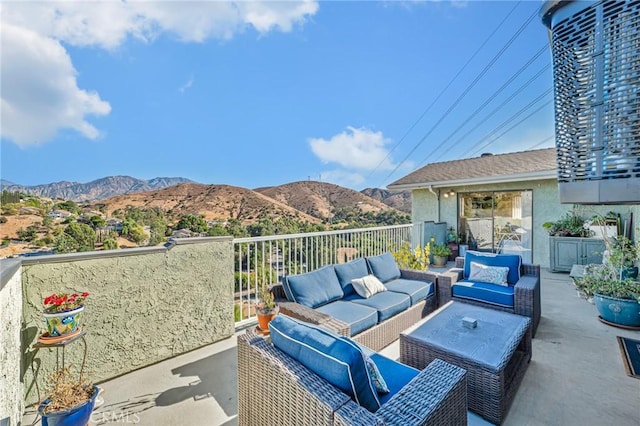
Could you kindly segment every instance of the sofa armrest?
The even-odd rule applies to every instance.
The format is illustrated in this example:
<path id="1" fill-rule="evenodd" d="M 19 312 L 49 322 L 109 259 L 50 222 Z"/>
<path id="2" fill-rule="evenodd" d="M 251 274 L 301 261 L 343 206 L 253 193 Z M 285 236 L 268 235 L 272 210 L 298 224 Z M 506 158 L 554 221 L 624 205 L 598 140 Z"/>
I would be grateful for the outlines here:
<path id="1" fill-rule="evenodd" d="M 441 360 L 436 359 L 377 411 L 376 415 L 383 418 L 386 424 L 429 425 L 461 425 L 467 423 L 467 383 L 465 370 Z"/>
<path id="2" fill-rule="evenodd" d="M 540 284 L 539 265 L 525 265 L 534 267 L 534 274 L 529 275 L 522 275 L 520 279 L 514 286 L 514 313 L 520 315 L 526 316 L 532 319 L 532 335 L 534 336 L 540 321 L 541 313 L 541 303 Z M 535 273 L 536 266 L 538 274 Z"/>
<path id="3" fill-rule="evenodd" d="M 452 297 L 452 285 L 463 278 L 463 269 L 455 267 L 450 269 L 445 272 L 439 274 L 437 279 L 438 297 L 438 303 L 440 307 L 450 301 Z"/>
<path id="4" fill-rule="evenodd" d="M 433 272 L 410 269 L 400 269 L 401 274 L 401 278 L 405 279 L 414 280 L 425 282 L 432 282 L 435 286 L 437 279 L 437 274 Z"/>
<path id="5" fill-rule="evenodd" d="M 457 256 L 455 259 L 455 267 L 458 268 L 464 268 L 464 261 L 465 257 Z"/>
<path id="6" fill-rule="evenodd" d="M 326 314 L 317 311 L 304 305 L 289 301 L 285 296 L 283 288 L 281 284 L 276 284 L 270 289 L 279 308 L 281 313 L 283 314 L 311 324 L 322 326 L 342 335 L 350 337 L 350 326 L 346 323 Z"/>

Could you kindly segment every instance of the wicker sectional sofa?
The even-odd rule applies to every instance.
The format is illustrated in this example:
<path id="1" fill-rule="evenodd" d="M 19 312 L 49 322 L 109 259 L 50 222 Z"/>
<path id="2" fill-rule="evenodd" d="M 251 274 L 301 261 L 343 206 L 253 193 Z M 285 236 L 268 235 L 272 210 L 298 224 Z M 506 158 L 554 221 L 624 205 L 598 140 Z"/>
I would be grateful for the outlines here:
<path id="1" fill-rule="evenodd" d="M 312 324 L 321 325 L 350 338 L 376 352 L 396 340 L 401 332 L 433 311 L 437 308 L 436 274 L 426 271 L 400 270 L 390 252 L 382 255 L 356 259 L 348 263 L 331 265 L 303 274 L 284 276 L 282 284 L 276 285 L 272 289 L 281 313 Z M 360 278 L 369 274 L 375 275 L 384 285 L 387 291 L 375 294 L 367 299 L 357 294 L 351 283 L 352 279 Z"/>
<path id="2" fill-rule="evenodd" d="M 238 337 L 238 420 L 240 425 L 380 425 L 467 425 L 467 387 L 465 370 L 440 360 L 436 360 L 420 371 L 367 350 L 345 337 L 293 319 L 281 314 L 270 323 L 271 338 L 267 339 L 250 330 Z M 375 386 L 368 365 L 371 361 L 379 368 L 377 374 L 386 377 L 389 393 L 380 393 Z"/>

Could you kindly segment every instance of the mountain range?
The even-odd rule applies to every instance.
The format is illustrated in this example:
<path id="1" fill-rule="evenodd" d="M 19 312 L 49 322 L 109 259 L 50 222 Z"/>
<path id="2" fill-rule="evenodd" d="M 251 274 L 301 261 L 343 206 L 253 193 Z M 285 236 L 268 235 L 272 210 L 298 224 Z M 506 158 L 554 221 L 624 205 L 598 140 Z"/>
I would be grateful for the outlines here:
<path id="1" fill-rule="evenodd" d="M 4 180 L 0 180 L 0 189 L 12 192 L 21 192 L 41 197 L 58 198 L 80 202 L 94 201 L 119 195 L 156 190 L 182 183 L 193 182 L 189 179 L 178 177 L 157 177 L 149 180 L 139 179 L 128 176 L 109 176 L 86 183 L 62 181 L 53 183 L 31 186 L 25 186 Z"/>
<path id="2" fill-rule="evenodd" d="M 109 176 L 86 183 L 64 181 L 33 186 L 24 186 L 4 180 L 0 181 L 0 189 L 10 191 L 17 191 L 41 197 L 71 200 L 103 207 L 108 211 L 124 208 L 128 205 L 139 207 L 158 207 L 176 214 L 199 213 L 211 220 L 233 217 L 249 223 L 263 212 L 277 217 L 293 215 L 312 222 L 330 217 L 332 211 L 356 206 L 363 212 L 377 213 L 392 208 L 407 213 L 411 211 L 411 192 L 394 192 L 377 188 L 368 188 L 360 192 L 330 183 L 310 181 L 293 182 L 278 186 L 250 189 L 227 185 L 211 185 L 199 184 L 183 177 L 159 177 L 149 180 L 139 179 L 128 176 Z"/>

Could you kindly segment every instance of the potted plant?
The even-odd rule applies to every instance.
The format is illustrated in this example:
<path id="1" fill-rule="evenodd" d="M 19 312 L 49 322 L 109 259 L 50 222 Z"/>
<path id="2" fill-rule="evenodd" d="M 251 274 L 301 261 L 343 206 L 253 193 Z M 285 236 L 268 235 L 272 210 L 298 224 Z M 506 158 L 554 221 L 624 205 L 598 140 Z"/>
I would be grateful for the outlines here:
<path id="1" fill-rule="evenodd" d="M 45 398 L 38 407 L 38 411 L 42 418 L 42 426 L 84 426 L 88 424 L 99 392 L 99 388 L 91 383 L 83 381 L 81 374 L 78 380 L 73 375 L 69 368 L 58 371 L 50 379 L 50 384 Z"/>
<path id="2" fill-rule="evenodd" d="M 43 301 L 44 307 L 44 315 L 47 326 L 48 336 L 50 338 L 68 335 L 77 331 L 81 317 L 82 312 L 84 309 L 84 302 L 89 295 L 87 292 L 77 293 L 55 293 L 45 297 Z"/>
<path id="3" fill-rule="evenodd" d="M 542 224 L 543 228 L 548 232 L 550 236 L 561 237 L 589 237 L 593 235 L 593 232 L 587 226 L 585 227 L 586 220 L 574 211 L 565 213 L 565 214 L 562 218 L 554 222 L 546 222 Z"/>
<path id="4" fill-rule="evenodd" d="M 422 248 L 419 246 L 412 250 L 409 242 L 404 242 L 398 250 L 393 252 L 392 254 L 398 265 L 401 269 L 409 269 L 427 271 L 430 263 L 430 248 L 428 243 Z"/>
<path id="5" fill-rule="evenodd" d="M 440 267 L 445 266 L 449 255 L 451 254 L 451 250 L 447 245 L 439 244 L 432 242 L 431 244 L 430 251 L 433 256 L 434 260 L 434 266 Z"/>
<path id="6" fill-rule="evenodd" d="M 586 265 L 584 277 L 576 280 L 576 287 L 588 298 L 592 297 L 595 305 L 603 321 L 610 323 L 628 327 L 640 327 L 640 283 L 632 278 L 625 276 L 625 267 L 636 262 L 640 259 L 640 244 L 634 244 L 624 237 L 606 239 L 608 256 L 605 256 L 603 264 Z"/>
<path id="7" fill-rule="evenodd" d="M 267 286 L 263 286 L 260 299 L 256 306 L 256 313 L 258 320 L 258 325 L 259 331 L 267 332 L 269 323 L 277 314 L 279 310 L 277 304 L 275 303 L 274 296 Z"/>

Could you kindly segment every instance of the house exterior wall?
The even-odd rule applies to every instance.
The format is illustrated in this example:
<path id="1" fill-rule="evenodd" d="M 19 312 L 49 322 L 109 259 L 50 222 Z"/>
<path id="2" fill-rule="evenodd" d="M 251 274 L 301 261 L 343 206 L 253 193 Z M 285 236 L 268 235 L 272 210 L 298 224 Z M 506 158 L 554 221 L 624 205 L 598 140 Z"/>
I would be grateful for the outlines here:
<path id="1" fill-rule="evenodd" d="M 55 349 L 41 349 L 37 354 L 31 346 L 43 330 L 42 303 L 43 297 L 54 292 L 90 292 L 80 325 L 86 332 L 87 356 L 85 372 L 95 382 L 103 381 L 231 336 L 235 329 L 233 310 L 233 242 L 231 237 L 192 238 L 177 242 L 171 247 L 154 247 L 106 252 L 93 252 L 25 259 L 22 264 L 23 304 L 23 350 L 24 356 L 23 365 L 28 367 L 33 360 L 41 365 L 38 379 L 41 389 L 43 381 L 52 373 L 56 363 Z M 78 340 L 65 349 L 67 366 L 71 364 L 78 370 L 82 364 L 83 344 Z M 36 397 L 31 371 L 27 368 L 24 379 L 27 402 L 35 402 Z"/>
<path id="2" fill-rule="evenodd" d="M 531 190 L 533 199 L 532 252 L 533 263 L 539 264 L 543 267 L 549 267 L 549 237 L 547 232 L 541 225 L 546 222 L 556 221 L 567 212 L 574 208 L 574 204 L 560 204 L 557 179 L 535 181 L 461 186 L 441 188 L 442 192 L 452 189 L 457 193 L 491 191 Z M 427 189 L 414 189 L 412 193 L 412 217 L 413 223 L 420 223 L 426 221 L 436 221 L 447 222 L 447 227 L 452 226 L 457 230 L 457 196 L 446 198 L 441 195 L 439 208 L 437 197 Z M 575 206 L 583 217 L 588 217 L 613 211 L 621 214 L 623 218 L 633 213 L 635 228 L 638 223 L 640 211 L 640 205 L 604 205 L 600 206 Z"/>
<path id="3" fill-rule="evenodd" d="M 2 327 L 0 331 L 0 425 L 16 426 L 21 423 L 24 406 L 23 388 L 20 378 L 22 353 L 21 348 L 22 292 L 20 261 L 16 260 L 1 260 L 0 265 L 1 274 L 0 283 L 0 323 Z"/>

